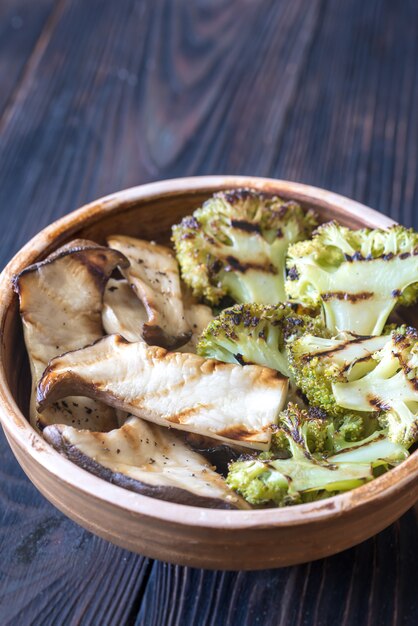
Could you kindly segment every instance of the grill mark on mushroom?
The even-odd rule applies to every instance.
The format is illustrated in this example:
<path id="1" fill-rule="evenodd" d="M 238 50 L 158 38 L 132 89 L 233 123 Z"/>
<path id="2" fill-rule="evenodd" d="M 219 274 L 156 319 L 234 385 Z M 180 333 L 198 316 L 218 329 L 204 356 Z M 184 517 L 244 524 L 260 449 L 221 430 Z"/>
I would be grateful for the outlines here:
<path id="1" fill-rule="evenodd" d="M 227 427 L 238 438 L 235 426 L 244 427 L 248 430 L 241 444 L 260 449 L 268 449 L 271 437 L 270 426 L 275 423 L 286 399 L 288 380 L 269 368 L 252 365 L 243 368 L 238 365 L 223 363 L 188 353 L 173 353 L 158 347 L 150 347 L 142 342 L 129 343 L 119 336 L 109 336 L 84 349 L 68 353 L 51 361 L 38 385 L 38 398 L 40 410 L 69 393 L 78 393 L 104 401 L 111 405 L 161 425 L 171 425 L 177 428 L 224 440 L 231 439 L 223 433 Z"/>

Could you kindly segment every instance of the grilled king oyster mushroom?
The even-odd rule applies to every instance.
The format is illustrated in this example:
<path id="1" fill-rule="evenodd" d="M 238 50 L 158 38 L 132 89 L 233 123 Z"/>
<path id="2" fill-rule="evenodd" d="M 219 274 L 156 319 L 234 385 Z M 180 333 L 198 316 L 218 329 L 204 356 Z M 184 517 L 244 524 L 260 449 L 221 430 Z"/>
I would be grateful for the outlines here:
<path id="1" fill-rule="evenodd" d="M 148 317 L 147 322 L 143 325 L 142 332 L 143 339 L 150 345 L 156 345 L 171 349 L 176 348 L 186 343 L 191 338 L 191 331 L 185 316 L 182 298 L 178 265 L 176 259 L 169 248 L 150 242 L 125 236 L 111 236 L 107 240 L 110 247 L 120 251 L 130 260 L 130 266 L 120 269 L 145 307 Z"/>
<path id="2" fill-rule="evenodd" d="M 288 380 L 274 370 L 256 365 L 243 366 L 224 363 L 188 353 L 171 352 L 155 346 L 148 346 L 143 342 L 129 343 L 120 336 L 111 335 L 86 348 L 65 354 L 52 360 L 42 376 L 38 386 L 38 400 L 40 412 L 55 401 L 69 394 L 80 394 L 94 398 L 158 424 L 172 427 L 255 448 L 264 450 L 269 448 L 271 436 L 271 426 L 277 422 L 278 414 L 283 407 L 288 389 Z"/>
<path id="3" fill-rule="evenodd" d="M 93 242 L 79 239 L 73 241 L 57 250 L 44 260 L 26 268 L 14 278 L 14 288 L 19 295 L 25 342 L 29 358 L 32 377 L 32 390 L 30 406 L 30 420 L 32 425 L 40 430 L 48 424 L 61 423 L 99 431 L 110 430 L 117 425 L 114 409 L 96 400 L 84 397 L 65 398 L 49 407 L 40 415 L 36 409 L 36 386 L 49 361 L 55 356 L 90 344 L 103 336 L 101 316 L 103 290 L 106 282 L 116 266 L 127 265 L 127 261 L 120 252 L 98 245 Z"/>
<path id="4" fill-rule="evenodd" d="M 179 351 L 196 353 L 196 347 L 200 336 L 209 324 L 214 318 L 211 308 L 203 304 L 193 304 L 186 306 L 185 311 L 186 319 L 191 328 L 192 335 L 189 341 L 179 349 Z"/>
<path id="5" fill-rule="evenodd" d="M 111 334 L 119 334 L 124 337 L 127 341 L 132 342 L 141 341 L 143 325 L 147 322 L 148 318 L 146 311 L 142 303 L 135 294 L 127 280 L 120 280 L 110 279 L 106 286 L 103 299 L 102 322 L 106 333 Z"/>
<path id="6" fill-rule="evenodd" d="M 103 301 L 102 321 L 105 331 L 109 334 L 119 334 L 130 342 L 141 341 L 143 337 L 143 327 L 148 318 L 144 307 L 126 280 L 120 280 L 110 279 L 106 286 Z M 212 320 L 213 316 L 210 307 L 202 304 L 191 303 L 185 305 L 184 314 L 192 333 L 190 340 L 177 350 L 181 352 L 195 352 L 198 339 L 203 331 Z"/>
<path id="7" fill-rule="evenodd" d="M 170 429 L 148 423 L 136 417 L 129 417 L 122 427 L 107 433 L 93 432 L 62 425 L 53 425 L 44 429 L 44 438 L 70 460 L 92 473 L 112 483 L 140 494 L 174 502 L 204 507 L 229 509 L 240 508 L 246 509 L 250 508 L 245 501 L 228 488 L 223 478 L 217 473 L 203 456 L 193 451 L 184 443 L 179 435 Z"/>

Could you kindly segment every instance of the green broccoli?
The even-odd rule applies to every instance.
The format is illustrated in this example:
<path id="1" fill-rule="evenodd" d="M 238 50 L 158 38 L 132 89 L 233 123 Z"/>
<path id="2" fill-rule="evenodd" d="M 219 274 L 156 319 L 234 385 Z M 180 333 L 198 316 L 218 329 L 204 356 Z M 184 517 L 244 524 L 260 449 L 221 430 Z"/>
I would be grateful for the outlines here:
<path id="1" fill-rule="evenodd" d="M 286 287 L 288 297 L 312 305 L 322 304 L 327 327 L 333 333 L 346 330 L 362 335 L 379 335 L 396 304 L 410 305 L 418 301 L 418 234 L 399 225 L 384 230 L 376 229 L 351 230 L 334 222 L 330 222 L 319 227 L 314 234 L 312 240 L 295 243 L 289 247 L 287 264 L 289 272 Z"/>
<path id="2" fill-rule="evenodd" d="M 248 189 L 236 189 L 215 194 L 190 216 L 184 218 L 181 223 L 173 227 L 173 240 L 184 281 L 191 287 L 195 296 L 204 298 L 212 304 L 217 304 L 225 296 L 229 296 L 239 303 L 256 302 L 262 304 L 276 304 L 285 300 L 284 284 L 286 271 L 285 262 L 288 246 L 309 236 L 317 223 L 312 211 L 305 212 L 298 203 Z"/>
<path id="3" fill-rule="evenodd" d="M 388 434 L 386 430 L 380 430 L 372 433 L 372 434 L 360 441 L 346 441 L 340 433 L 335 433 L 333 439 L 333 447 L 335 452 L 327 457 L 328 463 L 343 462 L 362 463 L 367 462 L 372 463 L 374 470 L 382 466 L 387 470 L 409 456 L 407 449 L 400 444 L 392 441 L 388 438 Z"/>
<path id="4" fill-rule="evenodd" d="M 341 418 L 339 427 L 352 432 L 350 438 L 363 438 L 369 431 L 367 415 L 347 415 L 347 410 L 339 406 L 335 399 L 332 387 L 333 382 L 343 381 L 345 382 L 368 372 L 373 366 L 372 354 L 383 347 L 391 336 L 357 337 L 350 333 L 340 333 L 335 339 L 306 333 L 286 345 L 291 372 L 297 385 L 305 395 L 312 406 L 319 407 L 335 418 Z"/>
<path id="5" fill-rule="evenodd" d="M 285 346 L 285 342 L 308 330 L 314 332 L 322 330 L 322 320 L 318 317 L 312 317 L 312 311 L 296 305 L 286 303 L 273 306 L 269 306 L 258 304 L 240 304 L 224 310 L 220 315 L 211 322 L 200 337 L 197 347 L 197 353 L 202 356 L 230 363 L 239 363 L 243 365 L 250 363 L 263 365 L 279 371 L 286 376 L 291 376 Z"/>
<path id="6" fill-rule="evenodd" d="M 374 479 L 374 470 L 383 471 L 403 460 L 409 453 L 401 446 L 390 442 L 382 435 L 377 433 L 366 440 L 357 444 L 348 444 L 328 458 L 323 454 L 313 453 L 311 448 L 322 448 L 329 425 L 325 420 L 322 427 L 319 421 L 294 405 L 289 405 L 287 410 L 280 415 L 279 429 L 286 440 L 290 458 L 285 458 L 273 453 L 265 453 L 253 458 L 244 457 L 230 464 L 227 479 L 228 485 L 240 494 L 253 506 L 286 506 L 331 496 L 354 488 Z"/>
<path id="7" fill-rule="evenodd" d="M 412 328 L 407 328 L 402 331 L 394 331 L 382 349 L 373 355 L 374 368 L 364 376 L 352 378 L 349 382 L 334 382 L 332 388 L 335 399 L 339 406 L 356 411 L 377 411 L 382 412 L 379 419 L 383 427 L 387 428 L 390 439 L 407 447 L 418 441 L 418 332 Z"/>

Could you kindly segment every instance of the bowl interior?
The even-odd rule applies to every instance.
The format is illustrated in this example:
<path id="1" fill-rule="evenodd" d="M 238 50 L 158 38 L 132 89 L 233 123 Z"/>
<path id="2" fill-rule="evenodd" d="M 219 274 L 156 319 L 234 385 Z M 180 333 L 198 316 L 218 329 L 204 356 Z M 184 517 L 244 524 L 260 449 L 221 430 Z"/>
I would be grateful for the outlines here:
<path id="1" fill-rule="evenodd" d="M 189 214 L 214 192 L 220 189 L 242 186 L 242 181 L 235 183 L 229 181 L 225 184 L 209 185 L 186 191 L 178 190 L 137 198 L 134 189 L 128 196 L 123 192 L 88 206 L 80 210 L 68 224 L 49 227 L 49 233 L 38 247 L 30 250 L 21 266 L 15 268 L 20 270 L 28 264 L 42 259 L 55 249 L 73 238 L 80 237 L 91 239 L 99 243 L 104 243 L 107 236 L 113 234 L 126 234 L 166 244 L 170 242 L 171 226 L 185 215 Z M 30 375 L 28 361 L 24 345 L 22 329 L 18 308 L 17 296 L 10 292 L 10 299 L 3 320 L 1 339 L 1 355 L 8 384 L 13 397 L 23 414 L 27 416 L 30 391 Z M 278 182 L 263 183 L 263 190 L 270 193 L 277 193 L 288 199 L 297 199 L 305 208 L 314 208 L 317 212 L 321 223 L 335 218 L 345 225 L 354 228 L 366 226 L 385 226 L 391 223 L 389 219 L 374 212 L 364 213 L 360 212 L 352 213 L 324 198 L 318 190 L 317 196 L 309 194 L 304 187 Z M 414 307 L 403 312 L 402 317 L 409 323 L 416 323 L 418 308 Z"/>

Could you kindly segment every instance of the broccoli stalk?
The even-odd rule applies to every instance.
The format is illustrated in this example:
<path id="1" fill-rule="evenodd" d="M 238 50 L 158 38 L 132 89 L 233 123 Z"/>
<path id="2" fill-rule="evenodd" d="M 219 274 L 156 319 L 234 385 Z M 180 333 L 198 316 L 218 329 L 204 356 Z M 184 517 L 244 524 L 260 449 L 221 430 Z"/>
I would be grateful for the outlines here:
<path id="1" fill-rule="evenodd" d="M 285 376 L 291 376 L 284 342 L 292 339 L 307 330 L 314 332 L 323 328 L 320 318 L 311 317 L 312 311 L 296 305 L 291 305 L 286 303 L 273 306 L 266 306 L 258 304 L 242 304 L 226 309 L 210 323 L 199 339 L 197 350 L 198 354 L 207 358 L 212 358 L 229 363 L 252 364 L 262 365 L 277 370 Z"/>
<path id="2" fill-rule="evenodd" d="M 376 434 L 359 444 L 349 444 L 337 453 L 327 458 L 323 455 L 312 453 L 312 447 L 323 447 L 324 434 L 329 426 L 325 421 L 322 426 L 306 412 L 299 409 L 294 405 L 289 405 L 287 411 L 281 414 L 279 425 L 282 437 L 286 439 L 290 458 L 280 458 L 264 453 L 255 458 L 244 458 L 230 464 L 227 479 L 228 485 L 240 494 L 253 506 L 285 506 L 323 498 L 355 488 L 373 479 L 375 467 L 383 471 L 405 459 L 408 453 L 402 446 L 389 442 L 382 434 Z"/>
<path id="3" fill-rule="evenodd" d="M 394 331 L 389 340 L 380 351 L 373 355 L 375 366 L 373 370 L 364 376 L 346 383 L 337 382 L 332 385 L 335 401 L 342 407 L 358 411 L 383 411 L 380 420 L 383 426 L 388 429 L 388 437 L 393 441 L 408 447 L 418 440 L 418 332 L 414 329 L 408 328 L 401 332 Z"/>
<path id="4" fill-rule="evenodd" d="M 373 433 L 360 442 L 346 441 L 337 432 L 333 441 L 333 446 L 336 451 L 333 455 L 327 457 L 328 463 L 342 462 L 359 463 L 371 463 L 375 469 L 381 466 L 387 469 L 408 457 L 408 450 L 402 445 L 392 441 L 388 437 L 387 431 L 380 430 Z"/>
<path id="5" fill-rule="evenodd" d="M 195 296 L 204 298 L 212 304 L 217 304 L 225 296 L 229 296 L 239 303 L 256 302 L 262 304 L 275 304 L 285 300 L 285 260 L 289 244 L 309 237 L 316 222 L 312 211 L 304 212 L 299 204 L 249 189 L 239 189 L 217 193 L 194 212 L 193 216 L 185 217 L 180 224 L 173 227 L 173 240 L 184 281 L 191 287 Z"/>
<path id="6" fill-rule="evenodd" d="M 365 437 L 368 430 L 368 416 L 347 416 L 347 411 L 337 404 L 333 391 L 332 383 L 341 381 L 345 382 L 365 374 L 373 368 L 372 354 L 383 347 L 391 336 L 359 337 L 355 336 L 350 333 L 342 333 L 334 338 L 328 338 L 306 333 L 287 344 L 288 357 L 291 371 L 297 386 L 302 390 L 311 405 L 320 408 L 333 417 L 343 419 L 346 428 L 352 431 L 351 438 L 357 439 Z"/>
<path id="7" fill-rule="evenodd" d="M 328 329 L 333 333 L 343 330 L 349 330 L 361 335 L 377 335 L 381 333 L 389 315 L 397 304 L 410 305 L 418 300 L 418 234 L 401 226 L 397 225 L 385 230 L 351 230 L 334 222 L 319 227 L 311 240 L 293 244 L 288 249 L 288 259 L 289 277 L 286 284 L 287 296 L 311 305 L 322 304 Z"/>

